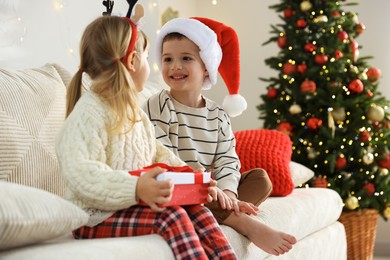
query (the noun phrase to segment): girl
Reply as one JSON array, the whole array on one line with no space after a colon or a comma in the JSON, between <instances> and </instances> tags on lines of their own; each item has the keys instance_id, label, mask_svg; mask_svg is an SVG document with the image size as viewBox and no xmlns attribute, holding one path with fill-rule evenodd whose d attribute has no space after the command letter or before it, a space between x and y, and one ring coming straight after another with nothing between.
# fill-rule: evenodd
<instances>
[{"instance_id":1,"label":"girl","mask_svg":"<svg viewBox=\"0 0 390 260\"><path fill-rule=\"evenodd\" d=\"M150 234L159 234L167 241L177 259L236 259L235 254L209 210L201 205L162 208L157 205L170 201L174 185L168 181L157 181L154 177L165 170L156 167L140 177L131 176L128 171L142 168L156 162L162 162L179 167L184 163L155 139L153 127L144 112L137 105L137 92L141 91L150 71L147 60L148 52L148 43L144 34L137 31L135 24L130 19L112 16L106 16L98 18L87 26L81 39L80 52L80 69L73 78L68 89L67 104L67 118L57 138L56 149L62 173L65 177L67 184L66 198L86 211L90 216L88 224L72 232L76 239L113 237L120 236L136 236ZM83 71L93 80L90 90L81 96L81 80ZM210 188L209 201L216 199L215 183ZM138 199L146 202L150 207L137 206Z\"/></svg>"}]
</instances>

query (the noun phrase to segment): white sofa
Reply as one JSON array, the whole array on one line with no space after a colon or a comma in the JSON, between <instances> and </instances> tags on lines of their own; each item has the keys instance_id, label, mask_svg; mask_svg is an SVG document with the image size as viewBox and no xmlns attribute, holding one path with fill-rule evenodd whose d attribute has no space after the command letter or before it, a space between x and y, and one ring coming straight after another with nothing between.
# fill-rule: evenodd
<instances>
[{"instance_id":1,"label":"white sofa","mask_svg":"<svg viewBox=\"0 0 390 260\"><path fill-rule=\"evenodd\" d=\"M71 77L70 73L57 64L47 64L39 68L19 70L0 69L0 259L5 260L98 259L174 259L174 255L163 239L156 235L133 237L86 240L74 240L71 235L71 230L85 224L87 217L83 211L61 198L65 185L59 170L54 151L54 137L64 118L66 86ZM299 241L290 252L282 256L276 257L269 255L252 244L244 237L227 226L221 226L240 259L306 259L341 260L346 259L346 237L343 225L337 221L342 211L343 203L338 194L330 189L314 188L295 188L290 195L282 197L270 197L261 205L258 219L270 226L296 236ZM309 179L313 173L301 165L290 163L291 174L295 187ZM143 99L152 93L148 87L141 95Z\"/></svg>"}]
</instances>

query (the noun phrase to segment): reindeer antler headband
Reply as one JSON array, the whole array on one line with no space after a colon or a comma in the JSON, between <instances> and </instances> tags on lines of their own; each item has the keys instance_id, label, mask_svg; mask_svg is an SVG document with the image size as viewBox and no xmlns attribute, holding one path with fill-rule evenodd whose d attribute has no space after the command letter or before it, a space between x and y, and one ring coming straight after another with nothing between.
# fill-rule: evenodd
<instances>
[{"instance_id":1,"label":"reindeer antler headband","mask_svg":"<svg viewBox=\"0 0 390 260\"><path fill-rule=\"evenodd\" d=\"M132 34L128 48L125 55L121 58L122 62L126 63L130 54L134 49L138 34L137 26L136 25L139 21L144 15L144 10L142 5L138 4L136 4L138 0L127 0L128 5L129 3L129 8L125 17L123 18L127 19L130 24L132 28ZM114 0L106 0L102 2L104 3L103 4L106 8L106 12L103 12L103 15L111 15L114 4ZM134 7L135 7L135 11L133 16L130 18L132 12Z\"/></svg>"}]
</instances>

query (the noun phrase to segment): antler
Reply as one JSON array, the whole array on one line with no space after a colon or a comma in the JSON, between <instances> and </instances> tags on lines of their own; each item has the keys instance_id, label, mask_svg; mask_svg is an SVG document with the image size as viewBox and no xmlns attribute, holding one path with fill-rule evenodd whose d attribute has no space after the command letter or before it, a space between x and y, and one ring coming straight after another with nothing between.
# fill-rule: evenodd
<instances>
[{"instance_id":1,"label":"antler","mask_svg":"<svg viewBox=\"0 0 390 260\"><path fill-rule=\"evenodd\" d=\"M126 17L130 18L132 11L134 7L138 0L127 0L127 2L129 5L129 7Z\"/></svg>"},{"instance_id":2,"label":"antler","mask_svg":"<svg viewBox=\"0 0 390 260\"><path fill-rule=\"evenodd\" d=\"M101 14L104 16L110 16L112 12L114 4L114 0L106 0L101 3L106 7L106 11Z\"/></svg>"}]
</instances>

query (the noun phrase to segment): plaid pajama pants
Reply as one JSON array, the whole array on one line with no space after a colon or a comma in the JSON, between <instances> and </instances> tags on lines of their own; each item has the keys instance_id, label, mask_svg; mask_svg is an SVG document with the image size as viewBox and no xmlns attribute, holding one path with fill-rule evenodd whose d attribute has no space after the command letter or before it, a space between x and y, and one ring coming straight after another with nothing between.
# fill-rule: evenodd
<instances>
[{"instance_id":1,"label":"plaid pajama pants","mask_svg":"<svg viewBox=\"0 0 390 260\"><path fill-rule=\"evenodd\" d=\"M156 212L148 207L139 206L135 206L122 210L118 211L112 216L96 226L92 227L85 226L73 231L73 235L76 239L95 238L121 237L128 236L137 236L151 234L159 234L165 239L172 250L176 259L237 259L236 255L212 214L206 207L200 205L180 206L167 207L163 212Z\"/></svg>"}]
</instances>

